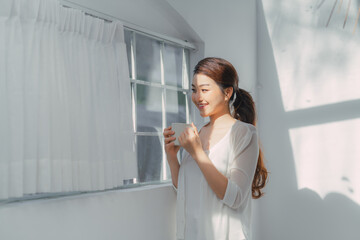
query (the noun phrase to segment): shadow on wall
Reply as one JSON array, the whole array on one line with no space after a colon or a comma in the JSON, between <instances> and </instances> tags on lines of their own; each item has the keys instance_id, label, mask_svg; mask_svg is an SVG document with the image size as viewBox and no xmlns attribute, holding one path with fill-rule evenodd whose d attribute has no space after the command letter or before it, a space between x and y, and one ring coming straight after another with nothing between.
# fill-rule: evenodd
<instances>
[{"instance_id":1,"label":"shadow on wall","mask_svg":"<svg viewBox=\"0 0 360 240\"><path fill-rule=\"evenodd\" d=\"M354 74L360 75L360 71L352 65L354 58L349 49L333 49L335 43L325 38L327 29L316 25L312 27L306 26L286 41L283 31L288 31L279 21L285 19L286 11L290 9L289 4L296 7L293 1L278 1L264 1L258 0L257 10L258 86L259 135L262 143L268 169L270 171L269 182L265 190L266 194L262 199L254 201L256 206L253 225L254 239L279 240L293 240L314 239L318 240L359 239L360 207L359 178L356 170L360 169L359 157L360 153L355 146L359 139L360 97L349 86L360 88L359 78L354 78ZM324 40L322 49L313 48L314 55L310 55L305 51L308 43L315 44L319 39ZM330 61L323 65L324 57L336 59L337 51L347 51L342 62ZM360 35L352 35L347 38L351 43L353 53L360 52L360 44L354 44L356 36L359 43ZM329 68L346 69L341 78L334 78ZM314 71L308 68L316 65L318 74L309 79ZM347 90L351 95L351 99L345 99L338 93L345 94ZM335 29L330 29L331 35L345 34ZM323 36L312 37L317 30L323 32ZM329 52L326 56L316 55L316 51ZM302 25L294 16L292 25ZM345 46L344 39L334 39ZM285 54L288 48L292 53L290 57ZM301 16L302 10L296 8L297 14ZM307 36L301 35L305 31L311 31ZM315 86L324 87L313 92ZM298 41L300 37L299 45L291 44ZM305 63L310 59L311 66ZM328 86L326 80L327 76L330 81ZM294 89L288 88L293 83ZM286 49L281 47L287 44ZM295 50L290 48L300 48Z\"/></svg>"}]
</instances>

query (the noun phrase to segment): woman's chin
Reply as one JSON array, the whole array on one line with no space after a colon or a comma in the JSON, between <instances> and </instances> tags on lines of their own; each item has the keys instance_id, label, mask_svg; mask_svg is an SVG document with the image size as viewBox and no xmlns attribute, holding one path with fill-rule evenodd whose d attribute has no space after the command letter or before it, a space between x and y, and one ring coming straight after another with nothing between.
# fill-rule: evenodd
<instances>
[{"instance_id":1,"label":"woman's chin","mask_svg":"<svg viewBox=\"0 0 360 240\"><path fill-rule=\"evenodd\" d=\"M204 113L206 112L200 111L200 116L206 118L204 117L208 117L208 114Z\"/></svg>"}]
</instances>

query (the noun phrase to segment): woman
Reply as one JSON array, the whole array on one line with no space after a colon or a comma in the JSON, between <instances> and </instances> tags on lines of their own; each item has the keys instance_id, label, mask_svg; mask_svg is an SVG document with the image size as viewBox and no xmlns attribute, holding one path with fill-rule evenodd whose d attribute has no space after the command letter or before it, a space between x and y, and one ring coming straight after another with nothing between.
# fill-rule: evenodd
<instances>
[{"instance_id":1,"label":"woman","mask_svg":"<svg viewBox=\"0 0 360 240\"><path fill-rule=\"evenodd\" d=\"M198 131L194 124L182 132L178 139L181 146L175 146L173 142L175 138L171 127L165 128L163 134L165 138L165 151L171 171L173 185L177 193L177 238L189 240L201 239L206 240L232 240L251 239L250 223L251 219L251 198L260 198L263 194L261 190L265 185L267 177L267 171L264 165L258 142L257 131L255 127L255 112L254 103L250 94L244 90L238 88L238 75L232 64L222 58L205 58L195 66L192 87L192 100L199 110L202 117L209 117L210 121ZM177 153L181 147L185 149L180 166L177 157Z\"/></svg>"}]
</instances>

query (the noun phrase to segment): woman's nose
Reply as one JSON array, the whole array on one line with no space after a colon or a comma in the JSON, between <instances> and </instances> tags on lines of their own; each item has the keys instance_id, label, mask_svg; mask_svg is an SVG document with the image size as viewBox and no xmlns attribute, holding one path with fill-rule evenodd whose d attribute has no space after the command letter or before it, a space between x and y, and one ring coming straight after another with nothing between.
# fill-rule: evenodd
<instances>
[{"instance_id":1,"label":"woman's nose","mask_svg":"<svg viewBox=\"0 0 360 240\"><path fill-rule=\"evenodd\" d=\"M197 102L200 102L202 99L202 95L198 92L194 93L195 95L195 97L194 97Z\"/></svg>"}]
</instances>

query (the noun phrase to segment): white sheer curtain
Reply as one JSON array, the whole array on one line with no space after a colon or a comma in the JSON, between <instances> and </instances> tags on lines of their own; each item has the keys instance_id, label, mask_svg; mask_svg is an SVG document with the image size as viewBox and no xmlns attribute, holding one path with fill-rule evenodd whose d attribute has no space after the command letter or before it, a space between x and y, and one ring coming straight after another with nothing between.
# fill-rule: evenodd
<instances>
[{"instance_id":1,"label":"white sheer curtain","mask_svg":"<svg viewBox=\"0 0 360 240\"><path fill-rule=\"evenodd\" d=\"M0 199L21 197L27 194L53 192L86 191L109 189L123 185L123 180L137 177L137 170L131 114L130 84L122 24L118 22L111 23L86 15L78 10L62 7L58 1L48 0L6 0L5 8L1 11L0 22Z\"/></svg>"}]
</instances>

